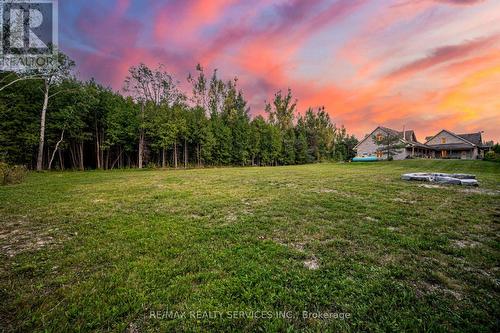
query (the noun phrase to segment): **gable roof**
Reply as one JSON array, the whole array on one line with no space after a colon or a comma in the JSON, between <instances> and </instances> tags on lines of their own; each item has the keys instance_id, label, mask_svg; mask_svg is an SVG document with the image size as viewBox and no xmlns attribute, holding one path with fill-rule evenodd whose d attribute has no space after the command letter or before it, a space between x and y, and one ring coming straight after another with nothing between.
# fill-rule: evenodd
<instances>
[{"instance_id":1,"label":"gable roof","mask_svg":"<svg viewBox=\"0 0 500 333\"><path fill-rule=\"evenodd\" d=\"M482 145L482 136L480 132L476 133L464 134L458 134L458 136L476 145Z\"/></svg>"},{"instance_id":2,"label":"gable roof","mask_svg":"<svg viewBox=\"0 0 500 333\"><path fill-rule=\"evenodd\" d=\"M405 131L405 140L412 142L418 142L415 132L412 130L407 130L409 131Z\"/></svg>"},{"instance_id":3,"label":"gable roof","mask_svg":"<svg viewBox=\"0 0 500 333\"><path fill-rule=\"evenodd\" d=\"M429 141L430 141L436 137L440 134L444 132L445 132L451 135L468 144L475 146L476 144L466 139L467 135L465 133L464 136L466 137L463 137L447 130L443 129L424 143L427 145ZM431 145L429 146L433 146L435 145ZM471 134L474 135L476 134Z\"/></svg>"},{"instance_id":4,"label":"gable roof","mask_svg":"<svg viewBox=\"0 0 500 333\"><path fill-rule=\"evenodd\" d=\"M382 126L378 126L369 134L364 137L354 148L355 149L368 138L371 137L374 132L378 129L380 129L388 134L399 137L401 142L405 143L416 144L420 144L417 140L415 134L413 130L409 130L405 131L404 135L404 139L403 137L403 133L402 131L398 131L387 127Z\"/></svg>"},{"instance_id":5,"label":"gable roof","mask_svg":"<svg viewBox=\"0 0 500 333\"><path fill-rule=\"evenodd\" d=\"M414 142L418 143L415 133L413 130L405 130L404 135L403 137L403 131L399 131L385 127L381 126L379 126L381 129L385 131L406 141L410 142Z\"/></svg>"}]
</instances>

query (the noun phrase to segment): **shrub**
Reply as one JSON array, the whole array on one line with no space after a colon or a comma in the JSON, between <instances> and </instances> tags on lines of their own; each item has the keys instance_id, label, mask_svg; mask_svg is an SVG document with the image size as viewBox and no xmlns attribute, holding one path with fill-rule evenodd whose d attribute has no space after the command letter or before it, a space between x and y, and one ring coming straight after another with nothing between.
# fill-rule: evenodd
<instances>
[{"instance_id":1,"label":"shrub","mask_svg":"<svg viewBox=\"0 0 500 333\"><path fill-rule=\"evenodd\" d=\"M490 151L485 154L484 159L486 161L493 161L500 162L500 154L494 152L494 151Z\"/></svg>"},{"instance_id":2,"label":"shrub","mask_svg":"<svg viewBox=\"0 0 500 333\"><path fill-rule=\"evenodd\" d=\"M21 183L27 175L27 170L24 166L14 165L12 166L0 161L0 177L1 185L14 184Z\"/></svg>"}]
</instances>

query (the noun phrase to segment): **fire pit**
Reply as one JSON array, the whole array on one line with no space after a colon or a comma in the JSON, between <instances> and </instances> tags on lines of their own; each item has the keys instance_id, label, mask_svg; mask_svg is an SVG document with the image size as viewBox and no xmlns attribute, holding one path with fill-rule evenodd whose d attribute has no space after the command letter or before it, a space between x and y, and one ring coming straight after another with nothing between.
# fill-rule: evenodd
<instances>
[{"instance_id":1,"label":"fire pit","mask_svg":"<svg viewBox=\"0 0 500 333\"><path fill-rule=\"evenodd\" d=\"M441 184L461 185L468 186L480 186L476 179L475 175L465 174L457 174L435 173L410 173L408 174L402 174L401 179L408 181L418 181L431 182Z\"/></svg>"}]
</instances>

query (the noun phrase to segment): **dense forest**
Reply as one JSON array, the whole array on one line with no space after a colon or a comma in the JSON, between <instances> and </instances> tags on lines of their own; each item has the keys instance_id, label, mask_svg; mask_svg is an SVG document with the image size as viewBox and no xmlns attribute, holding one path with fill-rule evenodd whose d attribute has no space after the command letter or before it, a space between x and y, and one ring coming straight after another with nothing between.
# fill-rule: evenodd
<instances>
[{"instance_id":1,"label":"dense forest","mask_svg":"<svg viewBox=\"0 0 500 333\"><path fill-rule=\"evenodd\" d=\"M344 127L337 127L323 107L316 110L310 108L300 115L297 109L297 101L290 90L277 92L272 101L263 103L266 116L251 117L249 108L243 92L238 86L237 78L227 81L220 79L216 70L207 76L199 64L194 74L186 77L193 91L182 92L178 82L161 66L150 68L143 64L131 68L120 93L105 87L92 80L85 82L78 80L73 73L75 64L64 55L60 55L60 66L51 72L23 74L8 72L0 73L0 160L12 164L24 165L31 169L105 169L139 167L192 167L233 165L238 166L263 166L300 164L334 160L348 160L354 155L352 149L358 141L354 136L348 135Z\"/></svg>"}]
</instances>

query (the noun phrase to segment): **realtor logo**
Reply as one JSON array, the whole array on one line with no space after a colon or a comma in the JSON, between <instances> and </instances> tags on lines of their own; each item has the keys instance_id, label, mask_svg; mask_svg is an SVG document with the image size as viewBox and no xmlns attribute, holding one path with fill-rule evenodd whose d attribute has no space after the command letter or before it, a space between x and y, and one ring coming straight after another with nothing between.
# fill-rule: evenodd
<instances>
[{"instance_id":1,"label":"realtor logo","mask_svg":"<svg viewBox=\"0 0 500 333\"><path fill-rule=\"evenodd\" d=\"M54 57L57 53L57 0L40 0L32 1L0 0L0 25L2 29L1 34L0 61L0 70L17 70L38 69L53 65Z\"/></svg>"}]
</instances>

